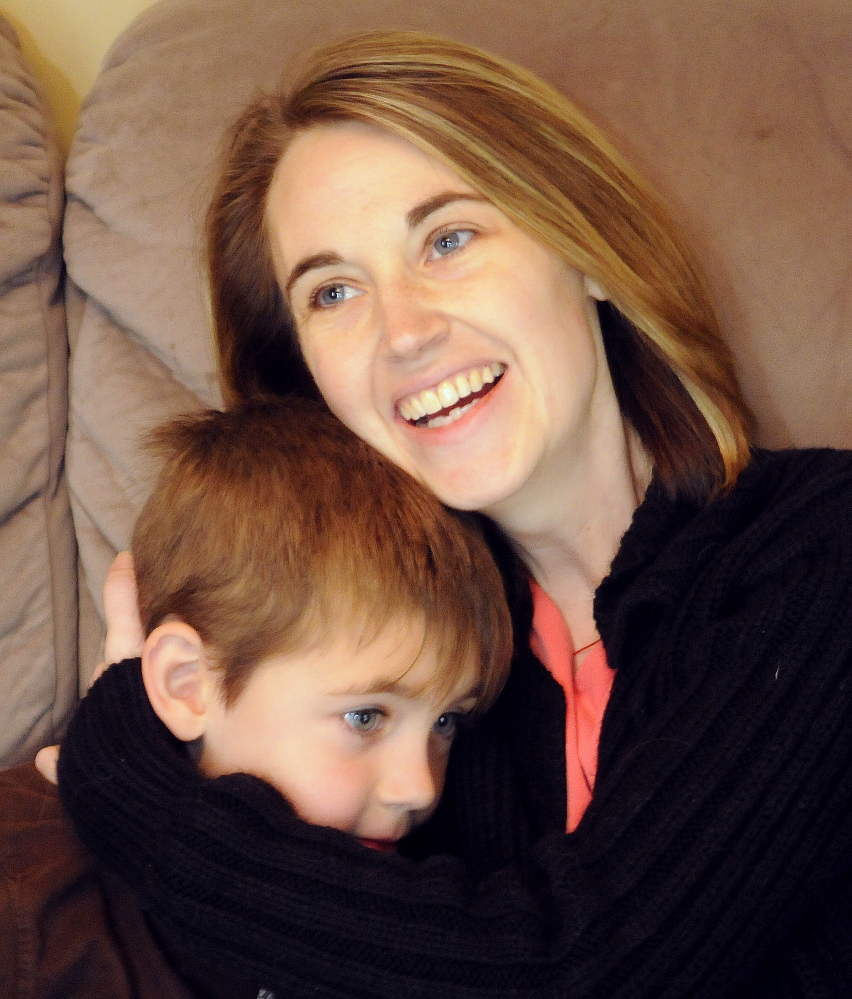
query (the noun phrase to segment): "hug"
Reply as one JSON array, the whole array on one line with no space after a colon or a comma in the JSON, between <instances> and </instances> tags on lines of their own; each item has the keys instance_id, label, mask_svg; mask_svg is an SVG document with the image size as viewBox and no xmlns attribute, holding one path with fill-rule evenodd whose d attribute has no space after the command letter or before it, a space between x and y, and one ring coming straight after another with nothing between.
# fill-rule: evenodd
<instances>
[{"instance_id":1,"label":"hug","mask_svg":"<svg viewBox=\"0 0 852 999\"><path fill-rule=\"evenodd\" d=\"M663 200L576 105L528 70L476 47L419 32L381 31L347 36L313 51L297 79L255 95L232 124L206 220L212 322L225 407L159 431L160 477L134 537L142 618L138 616L126 557L107 582L109 666L82 701L58 756L59 797L92 862L130 894L165 965L189 995L457 996L794 997L844 997L852 987L852 455L835 449L761 449L701 265ZM204 493L233 526L230 535L194 507L181 523L176 507ZM182 575L160 604L147 599L174 557ZM179 561L177 546L202 551L209 538L231 555ZM270 614L262 627L211 592ZM316 441L313 493L295 469L309 466ZM161 531L161 554L140 558ZM243 433L241 451L217 432Z\"/></svg>"}]
</instances>

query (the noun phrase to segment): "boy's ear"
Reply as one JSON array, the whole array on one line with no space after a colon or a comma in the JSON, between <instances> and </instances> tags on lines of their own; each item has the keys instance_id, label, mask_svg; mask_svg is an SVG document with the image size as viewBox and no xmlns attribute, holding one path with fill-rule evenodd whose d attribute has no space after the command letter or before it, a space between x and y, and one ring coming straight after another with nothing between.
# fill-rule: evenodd
<instances>
[{"instance_id":1,"label":"boy's ear","mask_svg":"<svg viewBox=\"0 0 852 999\"><path fill-rule=\"evenodd\" d=\"M145 643L142 655L142 671L145 688L154 711L176 737L184 741L193 741L205 733L213 700L218 697L218 688L205 647L197 631L183 622L175 620L165 622L152 631Z\"/></svg>"}]
</instances>

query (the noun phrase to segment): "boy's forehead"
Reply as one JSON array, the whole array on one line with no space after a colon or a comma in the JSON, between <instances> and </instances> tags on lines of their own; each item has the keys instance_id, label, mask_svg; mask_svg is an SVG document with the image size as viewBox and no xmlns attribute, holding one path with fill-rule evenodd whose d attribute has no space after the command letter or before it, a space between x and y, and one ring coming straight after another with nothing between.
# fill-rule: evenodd
<instances>
[{"instance_id":1,"label":"boy's forehead","mask_svg":"<svg viewBox=\"0 0 852 999\"><path fill-rule=\"evenodd\" d=\"M303 686L327 696L374 696L389 694L406 698L436 700L436 689L453 697L471 692L478 679L473 663L462 663L448 671L446 656L437 643L425 636L422 619L413 618L395 618L368 636L360 628L338 628L310 649L270 659L268 663L301 670Z\"/></svg>"},{"instance_id":2,"label":"boy's forehead","mask_svg":"<svg viewBox=\"0 0 852 999\"><path fill-rule=\"evenodd\" d=\"M434 699L435 689L439 673L434 658L426 652L401 675L392 676L383 674L377 668L375 677L360 683L353 682L326 692L332 695L362 695L367 696L390 694L412 700L421 698ZM454 686L453 693L462 689L469 691L475 683L475 675L469 667L458 670L458 681Z\"/></svg>"}]
</instances>

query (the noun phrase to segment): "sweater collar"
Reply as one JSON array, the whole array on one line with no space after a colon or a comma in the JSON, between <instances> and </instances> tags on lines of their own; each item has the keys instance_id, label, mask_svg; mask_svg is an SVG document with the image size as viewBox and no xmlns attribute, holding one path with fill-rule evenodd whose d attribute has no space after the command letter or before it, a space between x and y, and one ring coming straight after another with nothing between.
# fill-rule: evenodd
<instances>
[{"instance_id":1,"label":"sweater collar","mask_svg":"<svg viewBox=\"0 0 852 999\"><path fill-rule=\"evenodd\" d=\"M594 613L611 668L618 669L638 660L638 646L660 618L680 606L687 591L726 540L737 536L764 507L767 493L767 473L771 477L775 467L769 452L755 451L753 460L741 474L733 490L704 504L673 497L655 475L623 538L608 575L601 583L595 596Z\"/></svg>"}]
</instances>

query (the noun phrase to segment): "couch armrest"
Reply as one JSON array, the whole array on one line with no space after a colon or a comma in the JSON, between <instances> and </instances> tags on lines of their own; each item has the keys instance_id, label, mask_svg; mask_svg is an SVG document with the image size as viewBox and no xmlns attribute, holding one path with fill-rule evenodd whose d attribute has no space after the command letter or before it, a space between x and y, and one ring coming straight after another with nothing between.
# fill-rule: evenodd
<instances>
[{"instance_id":1,"label":"couch armrest","mask_svg":"<svg viewBox=\"0 0 852 999\"><path fill-rule=\"evenodd\" d=\"M62 162L34 76L21 55L13 29L0 18L0 386L0 669L0 766L30 759L42 745L58 740L77 695L76 551L64 473L64 451L67 416L67 342L63 297L60 234L63 206Z\"/></svg>"}]
</instances>

